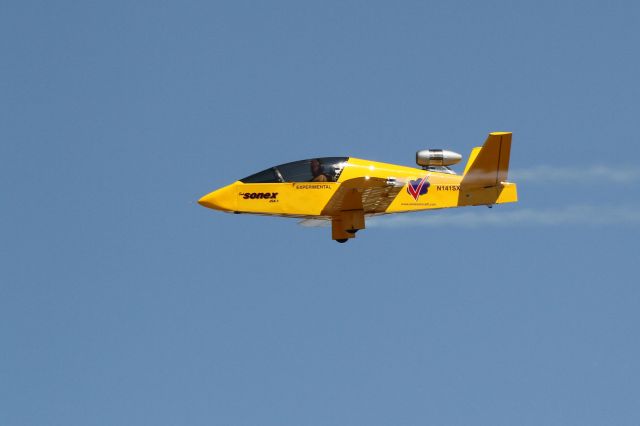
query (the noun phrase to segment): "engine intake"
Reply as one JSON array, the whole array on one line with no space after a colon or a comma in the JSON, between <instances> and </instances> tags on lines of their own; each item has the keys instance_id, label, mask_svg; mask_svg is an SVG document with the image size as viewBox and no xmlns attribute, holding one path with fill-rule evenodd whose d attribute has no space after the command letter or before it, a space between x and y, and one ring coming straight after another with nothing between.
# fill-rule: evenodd
<instances>
[{"instance_id":1,"label":"engine intake","mask_svg":"<svg viewBox=\"0 0 640 426\"><path fill-rule=\"evenodd\" d=\"M421 166L425 167L432 166L448 166L456 164L461 161L462 157L460 154L451 151L438 149L431 149L427 150L421 150L416 152L416 163Z\"/></svg>"}]
</instances>

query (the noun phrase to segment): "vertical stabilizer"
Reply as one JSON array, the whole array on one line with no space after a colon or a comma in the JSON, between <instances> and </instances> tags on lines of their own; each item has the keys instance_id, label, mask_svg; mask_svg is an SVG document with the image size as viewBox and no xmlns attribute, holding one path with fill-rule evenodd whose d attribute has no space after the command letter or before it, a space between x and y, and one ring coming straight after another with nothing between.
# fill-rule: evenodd
<instances>
[{"instance_id":1,"label":"vertical stabilizer","mask_svg":"<svg viewBox=\"0 0 640 426\"><path fill-rule=\"evenodd\" d=\"M512 132L491 132L482 147L473 149L466 165L461 185L467 188L497 186L507 181L512 136Z\"/></svg>"}]
</instances>

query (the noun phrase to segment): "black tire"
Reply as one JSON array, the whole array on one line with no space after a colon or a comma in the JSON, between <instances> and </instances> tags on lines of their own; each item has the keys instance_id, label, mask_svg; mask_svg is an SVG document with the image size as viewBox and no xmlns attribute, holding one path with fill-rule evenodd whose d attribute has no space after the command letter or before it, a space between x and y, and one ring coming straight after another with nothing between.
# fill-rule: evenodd
<instances>
[{"instance_id":1,"label":"black tire","mask_svg":"<svg viewBox=\"0 0 640 426\"><path fill-rule=\"evenodd\" d=\"M344 239L336 239L335 241L339 243L345 243L349 240L346 238Z\"/></svg>"}]
</instances>

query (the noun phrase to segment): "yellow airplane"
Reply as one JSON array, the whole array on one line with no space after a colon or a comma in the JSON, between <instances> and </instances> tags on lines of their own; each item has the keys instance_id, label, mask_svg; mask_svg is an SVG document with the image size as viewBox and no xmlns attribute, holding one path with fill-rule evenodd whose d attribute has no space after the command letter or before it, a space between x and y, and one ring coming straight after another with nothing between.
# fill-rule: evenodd
<instances>
[{"instance_id":1,"label":"yellow airplane","mask_svg":"<svg viewBox=\"0 0 640 426\"><path fill-rule=\"evenodd\" d=\"M198 202L206 207L226 212L271 215L300 218L304 221L332 221L332 238L341 244L355 237L356 232L365 228L365 217L394 213L449 208L517 202L516 184L507 182L512 132L492 132L482 146L473 149L461 176L448 167L459 162L462 157L456 153L444 150L424 150L416 152L416 161L421 169L349 157L325 157L287 163L266 169L203 196Z\"/></svg>"}]
</instances>

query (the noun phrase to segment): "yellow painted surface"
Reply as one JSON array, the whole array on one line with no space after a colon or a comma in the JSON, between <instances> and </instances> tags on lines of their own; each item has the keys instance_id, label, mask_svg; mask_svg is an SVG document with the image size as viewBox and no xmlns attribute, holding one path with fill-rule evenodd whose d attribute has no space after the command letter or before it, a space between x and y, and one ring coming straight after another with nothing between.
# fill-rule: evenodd
<instances>
[{"instance_id":1,"label":"yellow painted surface","mask_svg":"<svg viewBox=\"0 0 640 426\"><path fill-rule=\"evenodd\" d=\"M337 182L242 183L238 181L204 196L198 202L204 206L222 211L299 217L306 218L322 217L335 220L333 235L342 235L336 224L347 223L345 212L349 211L348 217L357 217L362 214L367 215L459 207L475 205L490 205L517 201L516 184L498 180L507 176L511 139L511 132L495 132L490 134L482 149L475 148L470 155L464 174L456 175L351 157L345 165Z\"/></svg>"}]
</instances>

